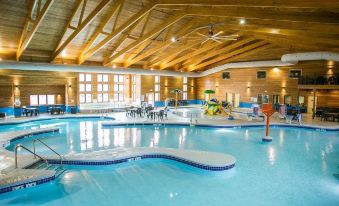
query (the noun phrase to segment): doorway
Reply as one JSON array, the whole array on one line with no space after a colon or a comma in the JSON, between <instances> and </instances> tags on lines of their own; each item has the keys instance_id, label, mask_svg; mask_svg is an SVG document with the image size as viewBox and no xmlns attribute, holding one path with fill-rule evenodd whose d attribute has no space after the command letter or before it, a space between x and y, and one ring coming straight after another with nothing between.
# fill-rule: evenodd
<instances>
[{"instance_id":1,"label":"doorway","mask_svg":"<svg viewBox=\"0 0 339 206\"><path fill-rule=\"evenodd\" d=\"M231 93L226 93L226 101L232 104L233 104L233 94Z\"/></svg>"},{"instance_id":2,"label":"doorway","mask_svg":"<svg viewBox=\"0 0 339 206\"><path fill-rule=\"evenodd\" d=\"M237 108L238 106L239 108L240 100L240 94L234 94L234 100L233 107Z\"/></svg>"},{"instance_id":3,"label":"doorway","mask_svg":"<svg viewBox=\"0 0 339 206\"><path fill-rule=\"evenodd\" d=\"M313 109L316 109L317 101L317 96L315 99L315 108L313 108L314 96L308 96L307 109L307 113L312 114L313 114Z\"/></svg>"}]
</instances>

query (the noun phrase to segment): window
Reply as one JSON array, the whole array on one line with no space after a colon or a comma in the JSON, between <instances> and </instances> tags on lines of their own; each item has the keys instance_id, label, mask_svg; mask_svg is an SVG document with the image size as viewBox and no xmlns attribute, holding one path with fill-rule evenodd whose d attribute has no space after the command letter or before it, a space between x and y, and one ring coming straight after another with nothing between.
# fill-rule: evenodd
<instances>
[{"instance_id":1,"label":"window","mask_svg":"<svg viewBox=\"0 0 339 206\"><path fill-rule=\"evenodd\" d=\"M47 95L47 103L48 105L52 105L55 104L55 95Z\"/></svg>"},{"instance_id":2,"label":"window","mask_svg":"<svg viewBox=\"0 0 339 206\"><path fill-rule=\"evenodd\" d=\"M80 84L79 89L80 92L85 92L85 84Z\"/></svg>"},{"instance_id":3,"label":"window","mask_svg":"<svg viewBox=\"0 0 339 206\"><path fill-rule=\"evenodd\" d=\"M301 70L299 69L292 69L294 70L290 70L289 77L295 79L293 78L297 79L301 77Z\"/></svg>"},{"instance_id":4,"label":"window","mask_svg":"<svg viewBox=\"0 0 339 206\"><path fill-rule=\"evenodd\" d=\"M284 98L284 104L289 104L289 106L292 102L292 99L290 95L285 95Z\"/></svg>"},{"instance_id":5,"label":"window","mask_svg":"<svg viewBox=\"0 0 339 206\"><path fill-rule=\"evenodd\" d=\"M269 103L269 95L262 94L258 94L258 99L257 100L258 104Z\"/></svg>"},{"instance_id":6,"label":"window","mask_svg":"<svg viewBox=\"0 0 339 206\"><path fill-rule=\"evenodd\" d=\"M32 106L40 104L38 102L38 95L30 95L30 105Z\"/></svg>"},{"instance_id":7,"label":"window","mask_svg":"<svg viewBox=\"0 0 339 206\"><path fill-rule=\"evenodd\" d=\"M79 82L81 82L79 85L79 99L80 103L88 103L92 101L92 82L91 84L92 78L92 74L85 74L81 73L80 75L79 73Z\"/></svg>"},{"instance_id":8,"label":"window","mask_svg":"<svg viewBox=\"0 0 339 206\"><path fill-rule=\"evenodd\" d=\"M120 101L118 102L124 101L124 75L114 75L114 85L113 89L114 93L114 101Z\"/></svg>"},{"instance_id":9,"label":"window","mask_svg":"<svg viewBox=\"0 0 339 206\"><path fill-rule=\"evenodd\" d=\"M298 103L300 104L304 104L305 102L305 97L303 96L299 96L298 99Z\"/></svg>"},{"instance_id":10,"label":"window","mask_svg":"<svg viewBox=\"0 0 339 206\"><path fill-rule=\"evenodd\" d=\"M257 71L257 79L266 79L266 71Z\"/></svg>"},{"instance_id":11,"label":"window","mask_svg":"<svg viewBox=\"0 0 339 206\"><path fill-rule=\"evenodd\" d=\"M47 103L46 95L39 95L39 105L46 105Z\"/></svg>"},{"instance_id":12,"label":"window","mask_svg":"<svg viewBox=\"0 0 339 206\"><path fill-rule=\"evenodd\" d=\"M92 74L86 74L80 73L79 76L79 82L91 82L92 80Z\"/></svg>"},{"instance_id":13,"label":"window","mask_svg":"<svg viewBox=\"0 0 339 206\"><path fill-rule=\"evenodd\" d=\"M108 75L106 74L98 74L97 77L97 81L100 82L108 82Z\"/></svg>"},{"instance_id":14,"label":"window","mask_svg":"<svg viewBox=\"0 0 339 206\"><path fill-rule=\"evenodd\" d=\"M273 95L273 104L279 104L280 101L278 100L280 99L279 95Z\"/></svg>"},{"instance_id":15,"label":"window","mask_svg":"<svg viewBox=\"0 0 339 206\"><path fill-rule=\"evenodd\" d=\"M80 82L84 82L85 80L85 74L79 74L79 80Z\"/></svg>"},{"instance_id":16,"label":"window","mask_svg":"<svg viewBox=\"0 0 339 206\"><path fill-rule=\"evenodd\" d=\"M80 94L79 99L80 103L85 103L85 94Z\"/></svg>"},{"instance_id":17,"label":"window","mask_svg":"<svg viewBox=\"0 0 339 206\"><path fill-rule=\"evenodd\" d=\"M92 75L90 74L86 74L86 80L85 78L86 82L91 82L92 80Z\"/></svg>"},{"instance_id":18,"label":"window","mask_svg":"<svg viewBox=\"0 0 339 206\"><path fill-rule=\"evenodd\" d=\"M92 89L92 85L90 84L86 84L86 88L85 91L87 92L91 92Z\"/></svg>"},{"instance_id":19,"label":"window","mask_svg":"<svg viewBox=\"0 0 339 206\"><path fill-rule=\"evenodd\" d=\"M230 72L223 72L222 74L222 78L225 79L230 79Z\"/></svg>"},{"instance_id":20,"label":"window","mask_svg":"<svg viewBox=\"0 0 339 206\"><path fill-rule=\"evenodd\" d=\"M55 95L30 95L30 104L31 106L46 105L51 105L55 104Z\"/></svg>"},{"instance_id":21,"label":"window","mask_svg":"<svg viewBox=\"0 0 339 206\"><path fill-rule=\"evenodd\" d=\"M132 101L135 102L136 100L136 75L132 75Z\"/></svg>"},{"instance_id":22,"label":"window","mask_svg":"<svg viewBox=\"0 0 339 206\"><path fill-rule=\"evenodd\" d=\"M184 96L182 96L183 100L187 100L187 85L188 79L189 78L185 77L183 79L183 91L182 95Z\"/></svg>"},{"instance_id":23,"label":"window","mask_svg":"<svg viewBox=\"0 0 339 206\"><path fill-rule=\"evenodd\" d=\"M154 101L160 101L160 76L155 76L154 83L155 83L154 86L155 84L154 89Z\"/></svg>"},{"instance_id":24,"label":"window","mask_svg":"<svg viewBox=\"0 0 339 206\"><path fill-rule=\"evenodd\" d=\"M98 88L97 86L98 92L97 101L100 102L108 102L109 98L108 92L109 90L109 85L107 84L98 84Z\"/></svg>"},{"instance_id":25,"label":"window","mask_svg":"<svg viewBox=\"0 0 339 206\"><path fill-rule=\"evenodd\" d=\"M86 103L90 103L92 100L92 94L86 94Z\"/></svg>"}]
</instances>

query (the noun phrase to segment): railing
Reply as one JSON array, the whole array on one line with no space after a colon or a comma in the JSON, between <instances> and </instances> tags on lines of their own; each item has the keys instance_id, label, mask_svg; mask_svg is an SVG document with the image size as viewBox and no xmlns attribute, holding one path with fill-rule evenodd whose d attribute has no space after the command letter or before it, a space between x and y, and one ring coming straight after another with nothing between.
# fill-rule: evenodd
<instances>
[{"instance_id":1,"label":"railing","mask_svg":"<svg viewBox=\"0 0 339 206\"><path fill-rule=\"evenodd\" d=\"M18 166L18 160L17 155L19 147L20 148L22 148L34 155L36 158L36 156L40 158L41 160L45 161L48 166L48 161L44 158L38 155L34 152L24 146L23 146L19 144L17 146L16 144L15 151L15 170Z\"/></svg>"},{"instance_id":2,"label":"railing","mask_svg":"<svg viewBox=\"0 0 339 206\"><path fill-rule=\"evenodd\" d=\"M34 157L35 159L37 155L38 156L35 152L35 142L37 141L44 145L46 147L54 153L59 156L60 164L61 168L62 166L62 159L63 159L61 155L45 143L39 139L34 139L33 142L33 151Z\"/></svg>"}]
</instances>

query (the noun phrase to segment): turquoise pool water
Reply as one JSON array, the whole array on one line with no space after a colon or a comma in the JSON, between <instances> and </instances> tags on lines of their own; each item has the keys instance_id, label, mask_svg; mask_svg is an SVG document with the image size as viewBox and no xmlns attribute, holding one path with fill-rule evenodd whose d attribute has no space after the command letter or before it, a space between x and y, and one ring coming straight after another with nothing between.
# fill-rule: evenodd
<instances>
[{"instance_id":1,"label":"turquoise pool water","mask_svg":"<svg viewBox=\"0 0 339 206\"><path fill-rule=\"evenodd\" d=\"M171 126L143 126L101 127L101 121L97 119L71 119L67 120L50 120L10 126L0 126L0 132L11 131L36 127L56 126L61 128L61 132L56 134L44 134L37 137L44 137L44 141L63 154L94 151L117 147L164 147L200 150L228 153L236 157L237 161L236 166L232 170L221 172L209 172L171 161L167 160L144 160L112 166L87 167L83 166L68 166L66 172L54 182L28 189L13 192L0 195L0 205L80 205L84 206L93 205L219 205L339 205L339 132L324 132L308 129L276 127L271 128L272 143L262 143L261 139L264 133L264 128L239 128L235 129ZM31 138L20 142L28 147L32 147ZM40 146L37 151L43 154L50 154Z\"/></svg>"}]
</instances>

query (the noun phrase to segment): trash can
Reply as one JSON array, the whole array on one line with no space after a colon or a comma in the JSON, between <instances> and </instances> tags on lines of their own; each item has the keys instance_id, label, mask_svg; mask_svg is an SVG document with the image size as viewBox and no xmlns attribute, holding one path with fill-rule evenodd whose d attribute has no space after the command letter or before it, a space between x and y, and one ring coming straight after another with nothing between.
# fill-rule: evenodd
<instances>
[{"instance_id":1,"label":"trash can","mask_svg":"<svg viewBox=\"0 0 339 206\"><path fill-rule=\"evenodd\" d=\"M14 116L17 117L21 117L22 115L22 108L20 107L14 107Z\"/></svg>"},{"instance_id":2,"label":"trash can","mask_svg":"<svg viewBox=\"0 0 339 206\"><path fill-rule=\"evenodd\" d=\"M77 113L76 108L77 107L73 106L71 108L71 114L76 114Z\"/></svg>"}]
</instances>

